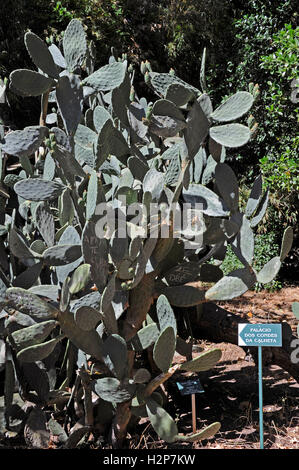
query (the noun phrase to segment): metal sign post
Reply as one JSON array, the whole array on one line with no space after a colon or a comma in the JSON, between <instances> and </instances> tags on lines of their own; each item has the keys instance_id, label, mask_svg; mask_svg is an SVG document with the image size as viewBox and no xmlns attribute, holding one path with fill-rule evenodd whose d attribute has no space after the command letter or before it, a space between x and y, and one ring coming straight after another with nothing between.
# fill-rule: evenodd
<instances>
[{"instance_id":1,"label":"metal sign post","mask_svg":"<svg viewBox=\"0 0 299 470\"><path fill-rule=\"evenodd\" d=\"M192 414L192 428L194 435L196 432L196 405L195 394L192 394L191 396Z\"/></svg>"},{"instance_id":2,"label":"metal sign post","mask_svg":"<svg viewBox=\"0 0 299 470\"><path fill-rule=\"evenodd\" d=\"M273 347L282 347L282 335L281 324L238 324L238 345L251 347L258 346L258 371L259 393L259 415L260 437L260 448L264 450L263 414L263 399L262 376L262 346Z\"/></svg>"}]
</instances>

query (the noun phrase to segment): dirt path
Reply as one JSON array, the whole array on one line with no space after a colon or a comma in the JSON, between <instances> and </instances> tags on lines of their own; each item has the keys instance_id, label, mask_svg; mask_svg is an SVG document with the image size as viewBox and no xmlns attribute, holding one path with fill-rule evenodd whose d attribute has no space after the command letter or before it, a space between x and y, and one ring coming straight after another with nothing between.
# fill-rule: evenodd
<instances>
[{"instance_id":1,"label":"dirt path","mask_svg":"<svg viewBox=\"0 0 299 470\"><path fill-rule=\"evenodd\" d=\"M293 287L288 287L272 293L265 291L258 292L248 291L241 297L232 300L228 302L219 302L218 305L227 310L233 313L239 314L250 321L255 323L260 322L279 322L286 321L291 325L294 332L295 332L297 323L296 319L292 313L291 307L293 302L299 302L299 286L295 286Z\"/></svg>"}]
</instances>

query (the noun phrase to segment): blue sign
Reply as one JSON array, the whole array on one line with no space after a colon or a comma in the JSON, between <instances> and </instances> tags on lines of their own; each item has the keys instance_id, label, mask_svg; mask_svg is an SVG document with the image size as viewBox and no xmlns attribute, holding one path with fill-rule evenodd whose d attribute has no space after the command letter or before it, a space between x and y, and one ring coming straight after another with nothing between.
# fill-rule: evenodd
<instances>
[{"instance_id":1,"label":"blue sign","mask_svg":"<svg viewBox=\"0 0 299 470\"><path fill-rule=\"evenodd\" d=\"M198 378L196 379L192 379L180 382L176 382L178 388L181 394L182 395L186 395L198 393L204 393L205 391L202 386L199 379Z\"/></svg>"},{"instance_id":2,"label":"blue sign","mask_svg":"<svg viewBox=\"0 0 299 470\"><path fill-rule=\"evenodd\" d=\"M264 449L263 413L263 401L262 378L262 347L278 347L282 346L282 331L281 324L247 324L238 324L238 345L243 346L258 346L258 367L259 389L259 411L260 433L260 448Z\"/></svg>"},{"instance_id":3,"label":"blue sign","mask_svg":"<svg viewBox=\"0 0 299 470\"><path fill-rule=\"evenodd\" d=\"M238 324L238 345L244 346L282 347L282 333L281 324Z\"/></svg>"}]
</instances>

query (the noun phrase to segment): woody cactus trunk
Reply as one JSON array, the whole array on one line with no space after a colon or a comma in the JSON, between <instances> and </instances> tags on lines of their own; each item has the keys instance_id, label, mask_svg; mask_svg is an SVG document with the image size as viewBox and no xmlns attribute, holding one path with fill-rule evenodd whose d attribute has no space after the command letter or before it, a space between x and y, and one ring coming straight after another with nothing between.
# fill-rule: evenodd
<instances>
[{"instance_id":1,"label":"woody cactus trunk","mask_svg":"<svg viewBox=\"0 0 299 470\"><path fill-rule=\"evenodd\" d=\"M41 117L39 125L10 132L1 127L1 191L0 298L1 368L5 370L4 411L6 429L24 434L26 442L35 447L48 447L50 436L56 436L58 445L68 448L76 446L86 435L95 432L109 436L114 447L122 446L132 417L148 417L156 433L166 442L193 441L209 438L218 432L221 423L213 423L196 434L184 436L180 434L176 423L163 407L167 406L160 386L178 370L196 373L213 368L222 356L219 349L209 350L196 357L192 357L192 344L181 339L172 307L190 307L207 302L233 298L242 294L257 282L268 283L276 274L291 245L291 228L285 234L281 256L273 259L258 273L253 268L254 228L262 219L267 208L268 193L263 194L261 176L255 181L244 213L240 211L238 183L235 174L225 162L227 150L245 145L256 131L246 125L232 122L247 115L254 101L256 92L238 91L214 110L206 89L204 74L205 53L202 60L201 91L183 81L173 73L154 73L147 61L140 67L156 101L150 103L136 95L133 82L134 70L124 57L110 56L108 64L94 71L95 47L87 43L84 28L78 20L72 20L64 33L61 51L55 44L48 46L32 32L25 33L25 44L37 70L15 70L10 77L10 89L22 96L41 96ZM229 243L244 267L224 276L220 267ZM64 425L49 417L48 408L66 412ZM145 349L151 353L157 373L142 360ZM183 365L173 364L175 350L187 358ZM176 220L181 211L189 223L178 225Z\"/></svg>"}]
</instances>

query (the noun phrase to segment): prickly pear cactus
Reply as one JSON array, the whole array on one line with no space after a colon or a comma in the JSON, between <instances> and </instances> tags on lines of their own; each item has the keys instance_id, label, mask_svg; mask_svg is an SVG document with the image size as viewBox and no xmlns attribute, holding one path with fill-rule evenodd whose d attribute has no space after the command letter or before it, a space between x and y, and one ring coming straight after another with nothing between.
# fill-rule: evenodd
<instances>
[{"instance_id":1,"label":"prickly pear cactus","mask_svg":"<svg viewBox=\"0 0 299 470\"><path fill-rule=\"evenodd\" d=\"M13 418L26 401L34 402L40 411L29 416L26 429L29 434L34 426L35 415L45 423L44 407L57 406L59 410L65 409L72 425L84 414L85 427L64 430L53 418L48 423L48 429L66 449L75 446L91 430L112 428L112 445L119 446L125 437L131 416L147 416L156 432L167 442L183 440L192 442L211 437L221 428L218 422L191 436L180 436L177 425L164 408L159 389L178 369L196 374L214 367L220 359L222 351L215 349L192 358L192 345L182 341L172 306L192 307L205 302L231 299L244 293L257 282L268 283L277 273L292 244L292 229L287 229L284 235L280 257L273 258L258 273L253 269L254 229L265 215L269 193L263 193L261 176L255 181L244 212L240 210L238 181L226 161L227 152L248 142L253 137L249 126L235 121L247 115L254 101L253 95L246 91L238 91L214 110L206 90L204 56L200 80L203 92L180 79L172 71L168 74L153 72L148 61L141 65L145 80L158 99L152 104L134 90L132 66L128 66L126 58L110 57L108 64L95 71L83 26L78 20L72 20L63 36L63 52L55 45L49 47L33 33L25 33L25 44L37 70L15 70L10 77L11 90L23 96L41 96L41 124L1 135L0 156L9 155L19 162L12 171L3 165L1 176L3 192L1 196L0 345L0 367L5 369L5 425L7 429L21 431L22 425ZM229 244L242 263L242 268L223 276L221 265ZM136 360L145 349L152 355L153 363L140 365ZM186 362L179 365L173 362L175 351L186 351ZM27 419L25 411L21 410L19 415Z\"/></svg>"}]
</instances>

